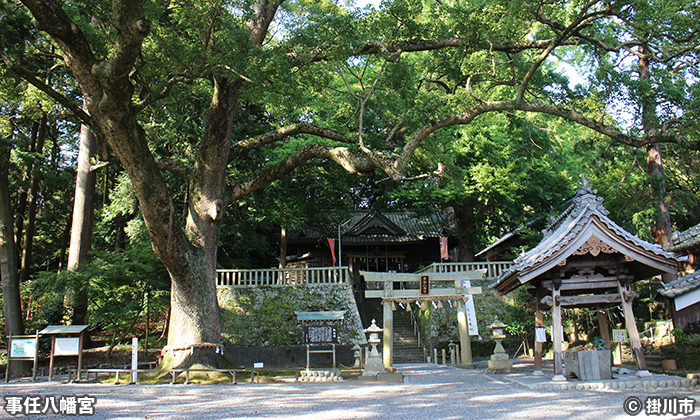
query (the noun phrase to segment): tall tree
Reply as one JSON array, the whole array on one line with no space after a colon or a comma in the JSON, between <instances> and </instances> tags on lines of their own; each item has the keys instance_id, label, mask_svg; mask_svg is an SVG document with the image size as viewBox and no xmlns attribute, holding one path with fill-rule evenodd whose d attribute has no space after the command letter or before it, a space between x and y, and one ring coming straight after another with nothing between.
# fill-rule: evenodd
<instances>
[{"instance_id":1,"label":"tall tree","mask_svg":"<svg viewBox=\"0 0 700 420\"><path fill-rule=\"evenodd\" d=\"M96 141L95 137L88 127L83 125L80 129L76 182L73 206L70 246L66 270L74 271L83 263L88 262L91 248L94 224L94 205L96 182L96 174L93 163L96 157ZM78 325L85 324L88 304L87 288L80 288L68 292L72 323Z\"/></svg>"},{"instance_id":2,"label":"tall tree","mask_svg":"<svg viewBox=\"0 0 700 420\"><path fill-rule=\"evenodd\" d=\"M17 252L14 240L13 216L9 186L9 147L3 143L2 155L0 155L0 253L0 273L2 277L3 304L5 323L5 335L19 335L24 334L24 330L21 309L19 272Z\"/></svg>"},{"instance_id":3,"label":"tall tree","mask_svg":"<svg viewBox=\"0 0 700 420\"><path fill-rule=\"evenodd\" d=\"M28 280L32 270L32 264L33 246L38 202L40 201L40 185L41 179L40 175L41 169L39 160L35 164L30 166L29 173L31 181L31 186L26 197L28 204L26 214L26 226L24 230L20 271L20 282ZM39 157L43 152L47 129L47 114L43 113L38 123L36 141L33 145L31 152Z\"/></svg>"},{"instance_id":4,"label":"tall tree","mask_svg":"<svg viewBox=\"0 0 700 420\"><path fill-rule=\"evenodd\" d=\"M531 236L546 224L546 216L569 197L580 176L580 170L575 162L571 162L565 150L557 150L540 117L535 119L544 127L538 127L525 118L507 114L491 114L483 116L468 126L448 131L454 139L450 142L428 141L416 154L411 170L420 173L428 172L435 162L441 162L445 167L444 172L430 179L422 178L404 184L390 195L399 207L414 206L440 210L452 207L455 221L455 231L459 247L459 261L472 261L478 251L507 232L520 228L522 237Z\"/></svg>"},{"instance_id":5,"label":"tall tree","mask_svg":"<svg viewBox=\"0 0 700 420\"><path fill-rule=\"evenodd\" d=\"M132 0L60 3L54 0L22 0L36 24L58 49L50 57L67 66L82 90L86 109L37 77L28 53L3 52L3 64L55 99L95 133L98 143L108 145L126 170L137 193L153 248L171 275L170 363L178 365L199 361L214 363L221 332L215 285L216 253L224 208L314 159L332 160L351 173L369 175L379 170L394 180L402 180L410 158L427 137L446 127L470 124L476 117L490 112L519 111L547 113L581 124L629 145L643 146L655 142L673 142L697 148L700 142L686 134L691 123L637 136L587 116L564 91L548 65L552 52L564 46L590 46L594 53L622 50L639 42L609 31L627 8L627 4L565 1L533 4L498 0L487 3L434 4L433 10L425 10L421 1L401 0L385 4L384 10L366 15L346 10L329 1L185 2L162 3ZM157 136L158 130L142 118L146 110L184 105L168 101L173 91L190 89L193 105L202 105L185 119L191 129L178 148L166 148ZM271 121L268 132L237 138L237 113L243 100L265 106ZM187 190L186 215L184 222L162 170L169 170L182 178ZM263 153L265 164L253 172L229 177L228 168ZM420 76L404 61L423 55L430 64ZM454 91L456 95L442 95L424 88L438 85ZM311 97L325 99L325 105L306 108ZM696 13L689 2L681 7L689 14ZM391 105L392 112L383 112L384 105Z\"/></svg>"}]
</instances>

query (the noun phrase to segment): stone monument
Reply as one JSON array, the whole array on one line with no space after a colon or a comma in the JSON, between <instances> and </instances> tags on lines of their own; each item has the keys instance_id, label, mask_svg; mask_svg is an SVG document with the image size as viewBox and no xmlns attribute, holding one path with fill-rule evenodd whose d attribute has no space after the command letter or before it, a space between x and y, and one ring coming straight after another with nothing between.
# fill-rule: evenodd
<instances>
[{"instance_id":1,"label":"stone monument","mask_svg":"<svg viewBox=\"0 0 700 420\"><path fill-rule=\"evenodd\" d=\"M492 329L492 337L496 342L494 353L491 357L488 363L487 373L508 373L513 372L512 362L505 350L502 344L502 340L506 338L504 330L507 325L503 324L496 316L495 322L488 328Z\"/></svg>"},{"instance_id":2,"label":"stone monument","mask_svg":"<svg viewBox=\"0 0 700 420\"><path fill-rule=\"evenodd\" d=\"M369 337L368 341L371 346L371 349L367 360L365 364L365 369L362 375L365 376L374 376L386 372L386 370L382 358L377 350L377 346L381 341L378 336L383 330L376 325L376 320L372 319L372 325L363 332L369 333Z\"/></svg>"}]
</instances>

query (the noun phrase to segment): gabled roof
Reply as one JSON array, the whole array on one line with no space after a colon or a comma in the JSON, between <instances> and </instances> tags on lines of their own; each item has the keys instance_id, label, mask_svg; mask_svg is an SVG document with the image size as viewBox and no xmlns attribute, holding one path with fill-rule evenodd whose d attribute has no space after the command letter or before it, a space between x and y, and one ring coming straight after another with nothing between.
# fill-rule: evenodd
<instances>
[{"instance_id":1,"label":"gabled roof","mask_svg":"<svg viewBox=\"0 0 700 420\"><path fill-rule=\"evenodd\" d=\"M490 251L502 246L506 249L518 246L523 243L522 239L520 237L520 232L526 227L530 228L534 225L537 220L535 219L525 224L525 226L521 226L512 231L507 233L500 238L496 241L476 254L475 253L475 257L478 257L482 255L486 254Z\"/></svg>"},{"instance_id":2,"label":"gabled roof","mask_svg":"<svg viewBox=\"0 0 700 420\"><path fill-rule=\"evenodd\" d=\"M661 295L670 298L674 298L677 296L682 295L697 289L700 288L700 270L699 270L687 275L665 284L662 289L658 289Z\"/></svg>"},{"instance_id":3,"label":"gabled roof","mask_svg":"<svg viewBox=\"0 0 700 420\"><path fill-rule=\"evenodd\" d=\"M671 239L672 244L668 247L666 249L674 252L679 251L683 251L692 248L700 246L700 223L682 232L674 232L674 233Z\"/></svg>"},{"instance_id":4,"label":"gabled roof","mask_svg":"<svg viewBox=\"0 0 700 420\"><path fill-rule=\"evenodd\" d=\"M591 189L587 180L583 177L582 184L571 204L550 226L543 231L544 237L538 245L529 251L520 255L511 267L502 273L491 286L503 294L546 273L559 265L565 265L569 256L590 254L596 258L600 253L617 255L637 278L649 277L662 273L674 273L677 269L677 261L670 252L664 250L658 245L649 243L640 239L626 231L607 217L609 213L603 206L603 198L596 196L597 190Z\"/></svg>"},{"instance_id":5,"label":"gabled roof","mask_svg":"<svg viewBox=\"0 0 700 420\"><path fill-rule=\"evenodd\" d=\"M372 211L366 210L358 210L353 212L349 219L342 224L341 231L343 244L379 244L419 242L432 238L438 238L442 236L453 236L452 232L448 227L447 215L435 213L420 215L412 211L383 212L376 210ZM308 228L300 232L289 232L287 241L315 241L326 237L318 230Z\"/></svg>"},{"instance_id":6,"label":"gabled roof","mask_svg":"<svg viewBox=\"0 0 700 420\"><path fill-rule=\"evenodd\" d=\"M405 235L407 232L379 211L374 211L363 216L346 230L345 235L355 235L370 234Z\"/></svg>"},{"instance_id":7,"label":"gabled roof","mask_svg":"<svg viewBox=\"0 0 700 420\"><path fill-rule=\"evenodd\" d=\"M449 236L453 234L446 228L447 222L445 215L436 214L418 215L411 211L388 212L384 213L376 210L369 212L358 212L349 219L342 231L342 237L343 243L395 243L418 242L431 238L438 238L442 236Z\"/></svg>"}]
</instances>

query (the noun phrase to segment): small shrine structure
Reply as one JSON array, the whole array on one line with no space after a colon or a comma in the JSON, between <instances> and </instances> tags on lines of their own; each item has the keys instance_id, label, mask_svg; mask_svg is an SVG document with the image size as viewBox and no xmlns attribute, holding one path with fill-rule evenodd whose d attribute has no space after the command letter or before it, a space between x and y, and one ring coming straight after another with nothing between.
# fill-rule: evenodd
<instances>
[{"instance_id":1,"label":"small shrine structure","mask_svg":"<svg viewBox=\"0 0 700 420\"><path fill-rule=\"evenodd\" d=\"M597 196L597 190L591 188L588 181L582 177L582 184L568 208L543 231L544 237L536 247L518 257L510 268L504 271L490 286L503 295L525 284L531 287L528 291L535 296L536 326L542 327L542 311L552 309L552 339L554 347L554 380L565 380L563 373L561 308L598 308L601 334L609 349L609 332L606 318L599 310L613 306L621 306L624 316L632 350L640 376L649 375L632 307L632 300L639 296L633 289L636 281L653 277L664 273L675 274L678 268L678 262L670 252L665 251L658 245L646 242L630 234L607 217L609 213L603 206L603 198ZM536 350L535 370L541 369L541 344Z\"/></svg>"}]
</instances>

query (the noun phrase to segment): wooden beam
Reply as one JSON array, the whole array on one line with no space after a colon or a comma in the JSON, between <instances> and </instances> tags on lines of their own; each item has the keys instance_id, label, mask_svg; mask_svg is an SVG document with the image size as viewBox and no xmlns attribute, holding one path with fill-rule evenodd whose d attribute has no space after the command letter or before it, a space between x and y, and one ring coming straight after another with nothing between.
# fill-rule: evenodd
<instances>
[{"instance_id":1,"label":"wooden beam","mask_svg":"<svg viewBox=\"0 0 700 420\"><path fill-rule=\"evenodd\" d=\"M475 270L457 272L441 273L394 273L382 272L364 271L360 270L360 275L363 276L366 282L420 282L420 275L429 275L431 281L445 281L468 280L480 280L484 279L485 269Z\"/></svg>"},{"instance_id":2,"label":"wooden beam","mask_svg":"<svg viewBox=\"0 0 700 420\"><path fill-rule=\"evenodd\" d=\"M620 294L601 294L597 295L589 295L567 296L560 296L560 302L562 307L587 306L607 305L616 304L620 304L622 301Z\"/></svg>"},{"instance_id":3,"label":"wooden beam","mask_svg":"<svg viewBox=\"0 0 700 420\"><path fill-rule=\"evenodd\" d=\"M582 281L584 280L572 281L569 279L565 282L563 281L560 287L561 291L581 290L604 289L613 289L617 288L617 280L605 280L592 280ZM542 287L551 292L553 289L552 281L547 280L542 282Z\"/></svg>"},{"instance_id":4,"label":"wooden beam","mask_svg":"<svg viewBox=\"0 0 700 420\"><path fill-rule=\"evenodd\" d=\"M392 290L390 296L385 296L384 290L365 290L365 298L407 298L444 297L458 295L465 295L482 294L482 287L468 287L464 289L463 293L457 293L456 289L452 288L447 288L431 289L430 294L428 295L421 295L419 289L410 289Z\"/></svg>"}]
</instances>

